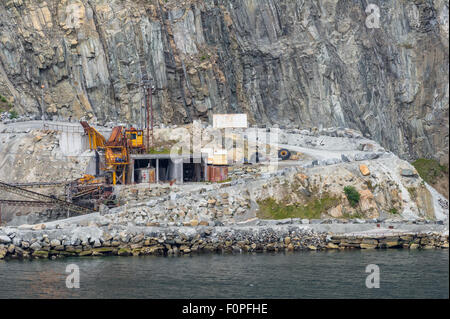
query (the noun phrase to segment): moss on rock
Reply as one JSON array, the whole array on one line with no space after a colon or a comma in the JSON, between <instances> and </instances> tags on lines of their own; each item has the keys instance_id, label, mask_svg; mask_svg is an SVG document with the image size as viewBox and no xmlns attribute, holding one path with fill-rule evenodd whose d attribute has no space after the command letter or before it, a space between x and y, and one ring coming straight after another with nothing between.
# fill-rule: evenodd
<instances>
[{"instance_id":1,"label":"moss on rock","mask_svg":"<svg viewBox=\"0 0 450 319\"><path fill-rule=\"evenodd\" d=\"M41 250L37 250L39 251L34 251L32 254L33 257L42 258L48 258L49 252Z\"/></svg>"},{"instance_id":2,"label":"moss on rock","mask_svg":"<svg viewBox=\"0 0 450 319\"><path fill-rule=\"evenodd\" d=\"M335 206L339 203L339 199L326 195L320 198L312 200L304 204L302 203L298 203L290 205L282 202L278 202L272 198L268 198L258 202L260 208L257 214L258 218L265 219L274 219L297 218L320 219L322 213L326 212L331 208Z\"/></svg>"}]
</instances>

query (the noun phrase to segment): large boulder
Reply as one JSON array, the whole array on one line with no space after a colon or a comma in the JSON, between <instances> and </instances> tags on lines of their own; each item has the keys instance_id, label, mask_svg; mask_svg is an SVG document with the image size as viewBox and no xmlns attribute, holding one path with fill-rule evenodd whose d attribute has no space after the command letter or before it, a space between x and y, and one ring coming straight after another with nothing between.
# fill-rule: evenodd
<instances>
[{"instance_id":1,"label":"large boulder","mask_svg":"<svg viewBox=\"0 0 450 319\"><path fill-rule=\"evenodd\" d=\"M0 246L0 261L2 258L3 260L6 255L7 253L7 248L3 246Z\"/></svg>"},{"instance_id":2,"label":"large boulder","mask_svg":"<svg viewBox=\"0 0 450 319\"><path fill-rule=\"evenodd\" d=\"M42 230L46 228L46 225L44 224L35 224L37 225L33 225L32 230Z\"/></svg>"},{"instance_id":3,"label":"large boulder","mask_svg":"<svg viewBox=\"0 0 450 319\"><path fill-rule=\"evenodd\" d=\"M8 244L12 242L10 241L12 241L10 237L5 235L1 235L3 236L0 236L0 244Z\"/></svg>"},{"instance_id":4,"label":"large boulder","mask_svg":"<svg viewBox=\"0 0 450 319\"><path fill-rule=\"evenodd\" d=\"M41 249L41 247L40 243L36 242L34 242L34 243L30 245L30 249L35 250L33 251L37 251Z\"/></svg>"},{"instance_id":5,"label":"large boulder","mask_svg":"<svg viewBox=\"0 0 450 319\"><path fill-rule=\"evenodd\" d=\"M82 242L86 242L90 241L93 243L101 238L103 234L103 230L101 228L94 226L90 226L86 227L81 227L75 228L73 232L70 240L71 244L75 244L78 239Z\"/></svg>"},{"instance_id":6,"label":"large boulder","mask_svg":"<svg viewBox=\"0 0 450 319\"><path fill-rule=\"evenodd\" d=\"M338 206L331 208L328 212L329 215L335 218L338 218L343 216L342 209L342 205L338 205Z\"/></svg>"},{"instance_id":7,"label":"large boulder","mask_svg":"<svg viewBox=\"0 0 450 319\"><path fill-rule=\"evenodd\" d=\"M380 156L379 154L370 152L371 153L360 153L356 154L354 158L356 162L357 161L370 160L376 159Z\"/></svg>"},{"instance_id":8,"label":"large boulder","mask_svg":"<svg viewBox=\"0 0 450 319\"><path fill-rule=\"evenodd\" d=\"M359 192L360 194L360 200L359 204L361 209L366 217L369 218L375 218L379 217L378 207L373 194L370 190L366 189Z\"/></svg>"},{"instance_id":9,"label":"large boulder","mask_svg":"<svg viewBox=\"0 0 450 319\"><path fill-rule=\"evenodd\" d=\"M55 247L61 245L61 242L57 239L53 239L52 241L51 239L50 245L51 247Z\"/></svg>"},{"instance_id":10,"label":"large boulder","mask_svg":"<svg viewBox=\"0 0 450 319\"><path fill-rule=\"evenodd\" d=\"M193 220L190 221L190 225L195 227L196 226L200 225L199 224L198 220L193 219Z\"/></svg>"},{"instance_id":11,"label":"large boulder","mask_svg":"<svg viewBox=\"0 0 450 319\"><path fill-rule=\"evenodd\" d=\"M341 154L341 158L343 162L350 162L350 160L345 154Z\"/></svg>"},{"instance_id":12,"label":"large boulder","mask_svg":"<svg viewBox=\"0 0 450 319\"><path fill-rule=\"evenodd\" d=\"M368 165L362 164L360 166L359 164L359 169L361 173L363 176L367 176L370 175L370 171L368 167L366 166Z\"/></svg>"},{"instance_id":13,"label":"large boulder","mask_svg":"<svg viewBox=\"0 0 450 319\"><path fill-rule=\"evenodd\" d=\"M401 175L405 177L415 177L418 175L413 171L415 170L409 169L401 169Z\"/></svg>"}]
</instances>

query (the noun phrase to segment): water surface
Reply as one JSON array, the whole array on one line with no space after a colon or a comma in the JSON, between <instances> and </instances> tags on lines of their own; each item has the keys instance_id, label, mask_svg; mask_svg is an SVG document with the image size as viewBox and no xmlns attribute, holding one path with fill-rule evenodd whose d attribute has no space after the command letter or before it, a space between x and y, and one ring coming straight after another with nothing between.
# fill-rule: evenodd
<instances>
[{"instance_id":1,"label":"water surface","mask_svg":"<svg viewBox=\"0 0 450 319\"><path fill-rule=\"evenodd\" d=\"M140 257L99 257L69 258L52 261L48 260L18 261L20 260L0 261L0 298L449 298L449 250L353 250L351 251L340 251L250 254L208 254L173 257L148 256ZM66 289L66 266L73 263L80 267L80 289ZM368 264L377 264L380 268L380 289L367 289L365 283L368 275L365 271Z\"/></svg>"}]
</instances>

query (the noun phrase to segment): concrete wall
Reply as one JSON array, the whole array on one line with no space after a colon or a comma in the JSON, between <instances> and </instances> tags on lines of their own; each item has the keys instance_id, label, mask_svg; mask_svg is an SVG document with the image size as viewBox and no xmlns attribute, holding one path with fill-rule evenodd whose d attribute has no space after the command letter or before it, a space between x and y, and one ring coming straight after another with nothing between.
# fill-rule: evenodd
<instances>
[{"instance_id":1,"label":"concrete wall","mask_svg":"<svg viewBox=\"0 0 450 319\"><path fill-rule=\"evenodd\" d=\"M89 149L89 141L87 136L80 132L60 132L59 141L60 148L63 154L67 156L76 156L82 154L85 150Z\"/></svg>"},{"instance_id":2,"label":"concrete wall","mask_svg":"<svg viewBox=\"0 0 450 319\"><path fill-rule=\"evenodd\" d=\"M96 175L96 159L95 152L93 152L93 154L90 159L87 167L85 173L91 175Z\"/></svg>"}]
</instances>

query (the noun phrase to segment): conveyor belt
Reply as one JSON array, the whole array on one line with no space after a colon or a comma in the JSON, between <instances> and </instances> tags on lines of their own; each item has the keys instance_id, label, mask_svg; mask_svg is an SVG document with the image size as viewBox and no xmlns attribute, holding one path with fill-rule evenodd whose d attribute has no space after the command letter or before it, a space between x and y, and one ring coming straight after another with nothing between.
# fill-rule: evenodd
<instances>
[{"instance_id":1,"label":"conveyor belt","mask_svg":"<svg viewBox=\"0 0 450 319\"><path fill-rule=\"evenodd\" d=\"M59 206L57 203L51 202L34 201L14 200L10 200L0 199L0 205L15 206L20 206L39 207L52 207Z\"/></svg>"},{"instance_id":2,"label":"conveyor belt","mask_svg":"<svg viewBox=\"0 0 450 319\"><path fill-rule=\"evenodd\" d=\"M73 199L77 198L99 191L99 187L95 186L90 188L89 188L79 192L73 195L72 198Z\"/></svg>"},{"instance_id":3,"label":"conveyor belt","mask_svg":"<svg viewBox=\"0 0 450 319\"><path fill-rule=\"evenodd\" d=\"M45 195L35 192L20 187L14 186L0 181L0 190L3 190L7 192L12 193L35 200L43 202L52 203L64 209L81 214L85 214L93 212L91 209L81 206L62 200L58 199L54 197Z\"/></svg>"},{"instance_id":4,"label":"conveyor belt","mask_svg":"<svg viewBox=\"0 0 450 319\"><path fill-rule=\"evenodd\" d=\"M59 182L37 182L23 183L19 183L9 184L9 185L17 187L37 188L52 187L57 187L64 186L71 183L71 182L66 181L63 181Z\"/></svg>"}]
</instances>

